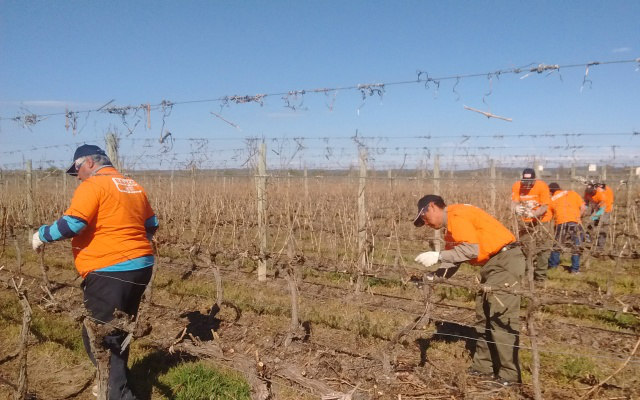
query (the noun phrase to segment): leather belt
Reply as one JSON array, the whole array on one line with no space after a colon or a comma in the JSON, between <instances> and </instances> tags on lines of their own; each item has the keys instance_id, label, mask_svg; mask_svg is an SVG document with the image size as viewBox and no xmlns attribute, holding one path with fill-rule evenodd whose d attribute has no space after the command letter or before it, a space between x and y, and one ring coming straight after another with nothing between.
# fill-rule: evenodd
<instances>
[{"instance_id":1,"label":"leather belt","mask_svg":"<svg viewBox=\"0 0 640 400\"><path fill-rule=\"evenodd\" d=\"M506 245L501 249L497 252L504 252L512 249L518 247L520 247L520 243L518 242L513 242Z\"/></svg>"}]
</instances>

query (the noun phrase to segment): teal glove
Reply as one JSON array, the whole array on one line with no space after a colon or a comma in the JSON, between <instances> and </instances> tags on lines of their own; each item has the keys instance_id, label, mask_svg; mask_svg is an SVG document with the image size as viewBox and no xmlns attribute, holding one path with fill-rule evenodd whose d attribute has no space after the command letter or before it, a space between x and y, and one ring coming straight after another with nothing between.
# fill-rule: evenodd
<instances>
[{"instance_id":1,"label":"teal glove","mask_svg":"<svg viewBox=\"0 0 640 400\"><path fill-rule=\"evenodd\" d=\"M593 221L599 220L599 219L604 213L605 209L604 207L600 207L597 212L593 215L592 215L590 219Z\"/></svg>"}]
</instances>

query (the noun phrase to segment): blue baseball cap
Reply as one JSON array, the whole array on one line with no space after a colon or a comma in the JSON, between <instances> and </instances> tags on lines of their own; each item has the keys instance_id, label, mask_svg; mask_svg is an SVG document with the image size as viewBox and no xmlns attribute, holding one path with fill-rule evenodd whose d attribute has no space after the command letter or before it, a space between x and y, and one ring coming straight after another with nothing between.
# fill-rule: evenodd
<instances>
[{"instance_id":1,"label":"blue baseball cap","mask_svg":"<svg viewBox=\"0 0 640 400\"><path fill-rule=\"evenodd\" d=\"M76 160L82 157L93 155L102 155L108 157L104 150L99 147L95 145L84 144L84 145L79 146L76 150L74 154L73 161L71 165L66 172L68 174L74 176L78 174L75 164Z\"/></svg>"}]
</instances>

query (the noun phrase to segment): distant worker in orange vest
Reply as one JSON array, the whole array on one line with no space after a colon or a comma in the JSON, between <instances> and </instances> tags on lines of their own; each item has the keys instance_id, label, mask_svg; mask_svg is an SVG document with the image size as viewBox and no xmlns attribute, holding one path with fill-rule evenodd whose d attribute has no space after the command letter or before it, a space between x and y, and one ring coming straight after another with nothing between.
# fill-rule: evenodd
<instances>
[{"instance_id":1,"label":"distant worker in orange vest","mask_svg":"<svg viewBox=\"0 0 640 400\"><path fill-rule=\"evenodd\" d=\"M551 200L548 186L544 181L537 179L533 168L524 168L521 180L514 183L512 187L512 204L514 212L520 217L518 232L519 239L523 246L525 254L531 260L534 270L534 277L536 281L543 281L546 277L546 273L548 265L550 233L547 222L551 221L551 213L549 209Z\"/></svg>"},{"instance_id":2,"label":"distant worker in orange vest","mask_svg":"<svg viewBox=\"0 0 640 400\"><path fill-rule=\"evenodd\" d=\"M561 190L559 184L554 182L549 185L551 195L551 210L555 224L555 242L548 261L548 266L550 269L555 268L560 264L560 251L563 245L570 244L572 248L571 265L570 273L579 273L581 245L584 237L584 232L581 222L581 217L586 209L585 203L579 194L571 190Z\"/></svg>"},{"instance_id":3,"label":"distant worker in orange vest","mask_svg":"<svg viewBox=\"0 0 640 400\"><path fill-rule=\"evenodd\" d=\"M33 249L39 251L43 244L65 239L70 239L76 269L83 279L81 284L84 304L89 313L88 318L99 324L105 324L113 320L116 309L136 317L142 296L151 277L154 260L151 239L158 227L158 220L151 207L144 189L132 179L125 177L115 169L105 152L97 146L85 144L77 148L67 174L77 176L81 182L75 191L70 205L61 218L50 225L42 225L32 238ZM104 337L104 344L111 352L108 390L109 400L124 399L131 400L135 398L127 383L127 364L130 347L125 344L126 333L116 330ZM86 350L92 362L96 364L87 333L83 326L83 339ZM97 384L93 389L94 395L98 395Z\"/></svg>"},{"instance_id":4,"label":"distant worker in orange vest","mask_svg":"<svg viewBox=\"0 0 640 400\"><path fill-rule=\"evenodd\" d=\"M430 251L419 254L415 260L426 267L426 271L448 278L454 274L463 261L479 267L479 281L486 290L479 291L476 295L476 322L475 326L478 336L476 349L470 371L472 375L494 379L504 386L521 382L519 362L518 358L520 323L520 296L510 293L491 291L491 288L500 289L518 288L525 271L525 259L520 246L511 232L493 217L478 207L466 204L456 204L447 206L442 198L436 195L426 195L418 201L418 214L414 220L414 226L419 227L426 225L434 229L445 228L445 251Z\"/></svg>"},{"instance_id":5,"label":"distant worker in orange vest","mask_svg":"<svg viewBox=\"0 0 640 400\"><path fill-rule=\"evenodd\" d=\"M614 199L614 195L612 189L604 183L600 182L591 182L587 187L585 191L585 200L589 207L590 214L588 223L591 229L588 230L597 232L597 237L596 248L597 252L603 252L604 250L608 233L611 213L613 211Z\"/></svg>"}]
</instances>

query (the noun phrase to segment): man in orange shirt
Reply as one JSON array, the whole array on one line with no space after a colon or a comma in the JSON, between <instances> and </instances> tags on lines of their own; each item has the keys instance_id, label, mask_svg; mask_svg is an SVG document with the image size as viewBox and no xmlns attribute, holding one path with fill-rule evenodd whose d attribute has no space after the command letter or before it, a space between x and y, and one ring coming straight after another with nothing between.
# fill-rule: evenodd
<instances>
[{"instance_id":1,"label":"man in orange shirt","mask_svg":"<svg viewBox=\"0 0 640 400\"><path fill-rule=\"evenodd\" d=\"M614 196L612 189L604 183L590 183L585 191L585 200L589 204L591 213L590 218L590 224L598 233L596 247L599 252L603 252L605 246L607 235L609 229L610 215L613 210Z\"/></svg>"},{"instance_id":2,"label":"man in orange shirt","mask_svg":"<svg viewBox=\"0 0 640 400\"><path fill-rule=\"evenodd\" d=\"M84 304L92 319L99 323L107 323L114 319L113 313L117 309L135 317L145 289L151 276L154 259L150 241L158 226L158 221L149 203L144 189L132 179L126 178L115 169L104 151L95 145L82 145L75 152L72 165L66 172L71 175L76 175L81 182L75 191L69 207L61 218L50 225L44 225L33 235L32 246L37 252L44 243L71 238L72 248L76 269L83 278L82 286L84 297ZM126 334L118 332L106 336L104 342L111 352L108 392L110 399L136 399L127 384L127 366L129 347L121 349ZM90 347L86 330L83 326L83 338L86 350L94 365L95 360ZM94 394L98 395L95 385Z\"/></svg>"},{"instance_id":3,"label":"man in orange shirt","mask_svg":"<svg viewBox=\"0 0 640 400\"><path fill-rule=\"evenodd\" d=\"M518 231L519 239L522 244L526 255L534 269L534 277L536 281L543 281L546 277L547 266L549 254L549 242L551 238L547 222L551 221L551 214L549 210L550 200L549 188L545 182L536 178L535 170L526 167L522 174L522 179L512 185L512 205L515 212L520 218Z\"/></svg>"},{"instance_id":4,"label":"man in orange shirt","mask_svg":"<svg viewBox=\"0 0 640 400\"><path fill-rule=\"evenodd\" d=\"M555 225L555 242L548 261L548 268L556 268L560 262L560 250L562 245L568 243L572 246L571 267L570 273L578 273L580 260L580 248L584 235L584 231L580 223L581 219L581 215L585 212L586 206L579 194L571 190L561 190L559 185L554 182L549 185L551 196L551 208Z\"/></svg>"},{"instance_id":5,"label":"man in orange shirt","mask_svg":"<svg viewBox=\"0 0 640 400\"><path fill-rule=\"evenodd\" d=\"M445 228L445 250L440 252L432 251L422 253L414 260L425 266L427 271L432 272L438 276L451 277L463 261L479 267L480 282L485 288L504 289L518 287L525 271L525 258L513 234L498 221L480 208L465 204L446 205L443 199L436 195L426 195L418 201L418 214L413 222L416 227L427 225L434 229ZM481 376L491 375L502 384L519 383L521 379L518 357L520 321L519 322L520 295L488 290L482 290L476 296L476 329L478 337L470 373Z\"/></svg>"}]
</instances>

